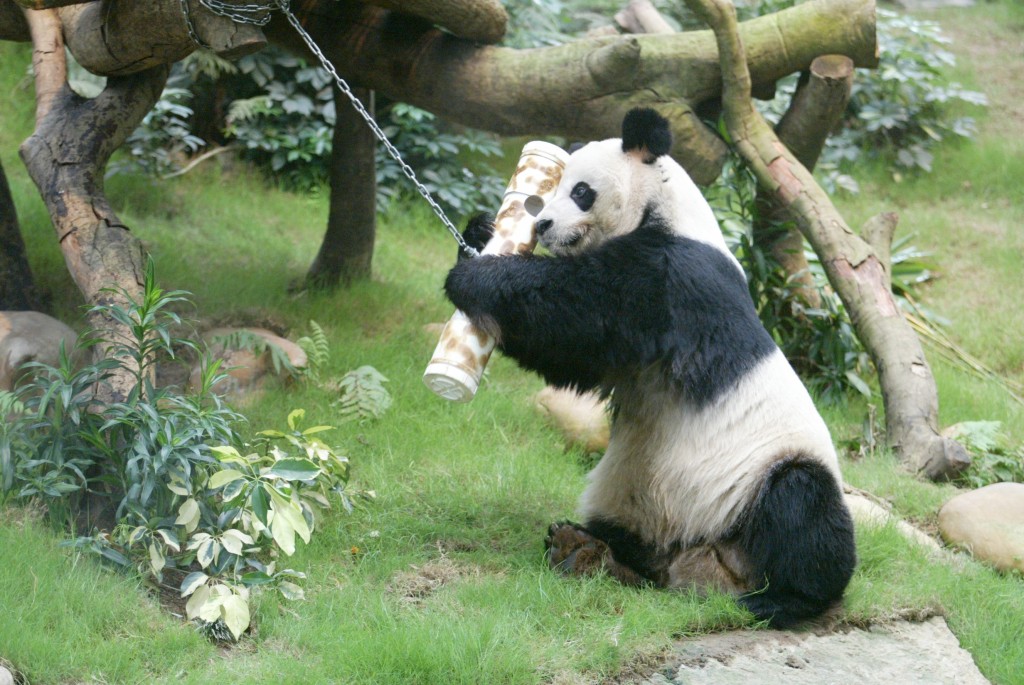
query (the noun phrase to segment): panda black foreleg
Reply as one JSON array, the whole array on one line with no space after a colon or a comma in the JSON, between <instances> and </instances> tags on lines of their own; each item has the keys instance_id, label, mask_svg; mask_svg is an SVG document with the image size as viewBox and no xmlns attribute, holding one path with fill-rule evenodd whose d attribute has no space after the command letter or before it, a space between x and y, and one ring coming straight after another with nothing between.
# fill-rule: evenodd
<instances>
[{"instance_id":1,"label":"panda black foreleg","mask_svg":"<svg viewBox=\"0 0 1024 685\"><path fill-rule=\"evenodd\" d=\"M853 525L839 486L830 472L818 463L793 459L776 464L738 532L736 541L745 559L755 590L740 597L740 602L758 618L769 622L772 627L783 628L820 615L840 600L853 572L856 561Z\"/></svg>"}]
</instances>

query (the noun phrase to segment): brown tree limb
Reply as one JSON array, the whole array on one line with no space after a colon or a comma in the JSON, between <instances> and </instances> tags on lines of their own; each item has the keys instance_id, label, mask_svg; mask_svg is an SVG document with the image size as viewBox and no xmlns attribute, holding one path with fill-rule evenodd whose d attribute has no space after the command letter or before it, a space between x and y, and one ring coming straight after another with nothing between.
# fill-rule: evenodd
<instances>
[{"instance_id":1,"label":"brown tree limb","mask_svg":"<svg viewBox=\"0 0 1024 685\"><path fill-rule=\"evenodd\" d=\"M189 34L180 0L93 0L89 2L54 2L50 0L30 0L31 4L53 5L64 29L64 40L78 63L91 72L103 76L125 75L180 60L195 50L197 46ZM258 26L234 22L229 18L214 14L194 0L186 0L198 38L219 55L228 59L235 59L263 48L267 42ZM14 0L0 0L0 39L26 41L31 39L24 18L15 17L14 11L19 11ZM235 0L241 5L246 0Z\"/></svg>"},{"instance_id":2,"label":"brown tree limb","mask_svg":"<svg viewBox=\"0 0 1024 685\"><path fill-rule=\"evenodd\" d=\"M675 29L668 23L649 0L629 0L627 6L615 14L614 21L627 33L644 34L675 33Z\"/></svg>"},{"instance_id":3,"label":"brown tree limb","mask_svg":"<svg viewBox=\"0 0 1024 685\"><path fill-rule=\"evenodd\" d=\"M169 70L165 65L130 76L109 78L105 89L94 99L83 99L68 87L58 10L25 11L33 36L37 97L36 131L21 145L20 154L50 213L69 271L89 305L112 303L125 304L124 298L106 289L121 289L133 297L140 297L143 274L143 251L140 243L109 206L103 190L103 173L111 154L131 133L160 96ZM114 401L123 400L134 386L134 377L127 371L111 379L109 387L98 389L102 398ZM91 313L87 318L88 325L104 332L109 340L126 334L113 322Z\"/></svg>"},{"instance_id":4,"label":"brown tree limb","mask_svg":"<svg viewBox=\"0 0 1024 685\"><path fill-rule=\"evenodd\" d=\"M723 99L725 122L736 147L756 175L762 187L772 193L780 205L788 208L820 257L831 284L845 304L858 335L878 369L886 415L887 441L908 467L933 479L950 477L970 463L964 447L939 435L937 424L938 399L935 383L917 336L900 313L889 288L886 269L872 245L853 233L805 167L790 153L752 105L750 97L751 79L741 36L737 30L735 9L728 0L686 0L688 6L713 28L719 48L723 78ZM885 232L871 229L869 235L884 237Z\"/></svg>"},{"instance_id":5,"label":"brown tree limb","mask_svg":"<svg viewBox=\"0 0 1024 685\"><path fill-rule=\"evenodd\" d=\"M25 310L41 310L41 304L37 295L30 267L26 257L25 248L18 222L16 210L4 170L0 164L0 311Z\"/></svg>"},{"instance_id":6,"label":"brown tree limb","mask_svg":"<svg viewBox=\"0 0 1024 685\"><path fill-rule=\"evenodd\" d=\"M370 7L327 0L297 0L292 6L311 34L344 77L393 99L416 105L458 123L509 135L564 136L571 139L602 139L616 131L626 110L640 104L655 105L671 122L676 143L673 153L698 183L711 183L719 174L726 153L723 144L694 112L699 104L718 97L722 85L714 36L708 31L655 35L597 37L550 48L523 50L477 45L444 33L425 23ZM757 84L772 84L782 76L806 69L818 54L847 53L860 67L877 64L874 34L874 0L813 0L788 10L742 23L740 32L758 56L752 76ZM291 27L278 16L265 29L270 40L302 54L306 51Z\"/></svg>"},{"instance_id":7,"label":"brown tree limb","mask_svg":"<svg viewBox=\"0 0 1024 685\"><path fill-rule=\"evenodd\" d=\"M813 170L828 137L838 125L849 99L855 70L852 60L842 55L827 55L816 58L808 71L804 73L788 109L775 128L778 138L808 171ZM771 253L795 286L794 295L809 307L820 307L821 301L805 256L803 237L786 210L775 205L770 195L761 192L757 194L758 213L752 232L754 242Z\"/></svg>"},{"instance_id":8,"label":"brown tree limb","mask_svg":"<svg viewBox=\"0 0 1024 685\"><path fill-rule=\"evenodd\" d=\"M376 178L375 157L376 137L343 93L335 89L336 121L333 135L330 177L330 206L327 229L318 253L307 274L306 285L316 288L331 288L370 276L376 229ZM364 89L355 89L354 93L373 113L373 93Z\"/></svg>"},{"instance_id":9,"label":"brown tree limb","mask_svg":"<svg viewBox=\"0 0 1024 685\"><path fill-rule=\"evenodd\" d=\"M426 20L461 38L485 44L495 44L501 41L507 29L508 15L503 5L497 0L358 0L364 3L399 12Z\"/></svg>"}]
</instances>

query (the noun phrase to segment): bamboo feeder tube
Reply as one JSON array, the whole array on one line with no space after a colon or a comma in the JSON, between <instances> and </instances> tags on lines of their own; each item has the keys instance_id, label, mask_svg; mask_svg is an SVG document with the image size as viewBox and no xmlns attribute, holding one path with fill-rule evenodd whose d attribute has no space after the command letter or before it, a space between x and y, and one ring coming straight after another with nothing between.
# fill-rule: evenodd
<instances>
[{"instance_id":1,"label":"bamboo feeder tube","mask_svg":"<svg viewBox=\"0 0 1024 685\"><path fill-rule=\"evenodd\" d=\"M561 178L569 154L557 146L541 141L532 141L525 145L515 171L506 190L499 210L496 216L494 235L482 251L482 255L508 255L532 252L536 244L534 217L553 196ZM495 346L495 339L472 324L466 315L457 309L446 325L423 376L425 384L436 394L445 399L458 402L467 402L474 397L486 365Z\"/></svg>"}]
</instances>

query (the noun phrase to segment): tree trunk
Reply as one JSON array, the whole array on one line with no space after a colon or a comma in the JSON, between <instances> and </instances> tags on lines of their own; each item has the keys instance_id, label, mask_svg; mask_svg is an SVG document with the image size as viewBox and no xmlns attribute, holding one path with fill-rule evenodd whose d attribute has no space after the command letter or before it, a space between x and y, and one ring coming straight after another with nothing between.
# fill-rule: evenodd
<instances>
[{"instance_id":1,"label":"tree trunk","mask_svg":"<svg viewBox=\"0 0 1024 685\"><path fill-rule=\"evenodd\" d=\"M331 288L370 276L375 237L376 200L375 135L344 94L335 88L336 121L333 135L330 177L331 192L328 225L320 250L309 270L306 280L307 285L316 288ZM373 114L372 91L355 87L353 92Z\"/></svg>"},{"instance_id":2,"label":"tree trunk","mask_svg":"<svg viewBox=\"0 0 1024 685\"><path fill-rule=\"evenodd\" d=\"M756 175L762 187L797 218L800 227L820 257L832 285L846 305L858 335L878 369L886 413L887 441L908 467L933 479L950 477L970 463L964 447L939 435L937 427L937 390L918 338L900 313L892 295L886 259L895 223L895 216L883 217L865 227L863 238L855 235L804 166L790 153L752 105L750 97L751 81L742 40L737 28L735 9L728 0L686 0L688 6L713 28L720 49L725 121L735 146Z\"/></svg>"},{"instance_id":3,"label":"tree trunk","mask_svg":"<svg viewBox=\"0 0 1024 685\"><path fill-rule=\"evenodd\" d=\"M840 121L849 99L855 71L852 60L842 55L829 55L816 58L808 71L803 76L789 107L775 129L778 138L808 171L812 171L828 137ZM759 191L757 198L758 211L752 232L754 242L769 251L795 285L794 294L807 306L818 308L822 303L805 257L803 237L789 212L776 205L771 195Z\"/></svg>"},{"instance_id":4,"label":"tree trunk","mask_svg":"<svg viewBox=\"0 0 1024 685\"><path fill-rule=\"evenodd\" d=\"M721 79L714 37L709 31L656 35L598 37L544 49L524 50L478 45L438 31L431 24L362 5L322 0L292 3L308 31L343 75L394 100L407 102L464 125L508 135L564 136L570 139L603 139L616 132L626 111L635 105L653 105L670 120L676 142L673 155L698 183L708 184L718 177L725 154L724 145L694 112L697 105L720 95ZM806 68L820 54L847 54L861 67L877 64L874 30L874 0L814 0L781 12L742 23L740 31L751 50L754 82L770 85L783 76ZM269 39L301 54L307 52L292 27L277 15L265 30Z\"/></svg>"},{"instance_id":5,"label":"tree trunk","mask_svg":"<svg viewBox=\"0 0 1024 685\"><path fill-rule=\"evenodd\" d=\"M129 76L109 78L105 90L94 99L83 99L68 87L60 19L57 10L25 11L33 37L33 60L36 82L36 131L21 145L21 156L48 209L70 273L89 304L109 303L126 304L122 294L107 289L122 290L132 297L139 298L143 279L143 251L140 243L114 213L103 193L103 173L111 154L137 126L162 93L169 67L163 66ZM100 397L108 401L123 400L134 386L133 376L127 372L111 378L109 387L99 389ZM86 322L111 339L127 334L114 322L92 313Z\"/></svg>"},{"instance_id":6,"label":"tree trunk","mask_svg":"<svg viewBox=\"0 0 1024 685\"><path fill-rule=\"evenodd\" d=\"M0 310L38 310L42 307L36 293L30 267L26 257L24 244L18 224L16 211L3 167L0 164Z\"/></svg>"}]
</instances>

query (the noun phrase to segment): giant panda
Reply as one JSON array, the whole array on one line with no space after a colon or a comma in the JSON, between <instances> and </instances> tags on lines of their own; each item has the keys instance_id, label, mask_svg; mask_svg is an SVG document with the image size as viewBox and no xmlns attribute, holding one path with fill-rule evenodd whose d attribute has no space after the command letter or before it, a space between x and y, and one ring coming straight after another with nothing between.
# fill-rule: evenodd
<instances>
[{"instance_id":1,"label":"giant panda","mask_svg":"<svg viewBox=\"0 0 1024 685\"><path fill-rule=\"evenodd\" d=\"M551 255L486 256L458 261L445 281L446 296L475 323L495 336L500 350L556 386L598 391L610 397L613 431L606 452L590 474L578 508L583 523L553 523L544 542L550 566L568 574L608 573L627 584L733 593L757 618L782 628L819 616L839 602L856 566L853 525L842 495L840 471L830 434L805 388L758 318L740 265L730 253L710 207L683 169L668 156L672 140L668 122L652 109L634 109L622 121L622 138L591 142L571 154L553 199L536 215L536 234ZM466 233L487 234L485 219L476 221Z\"/></svg>"}]
</instances>

